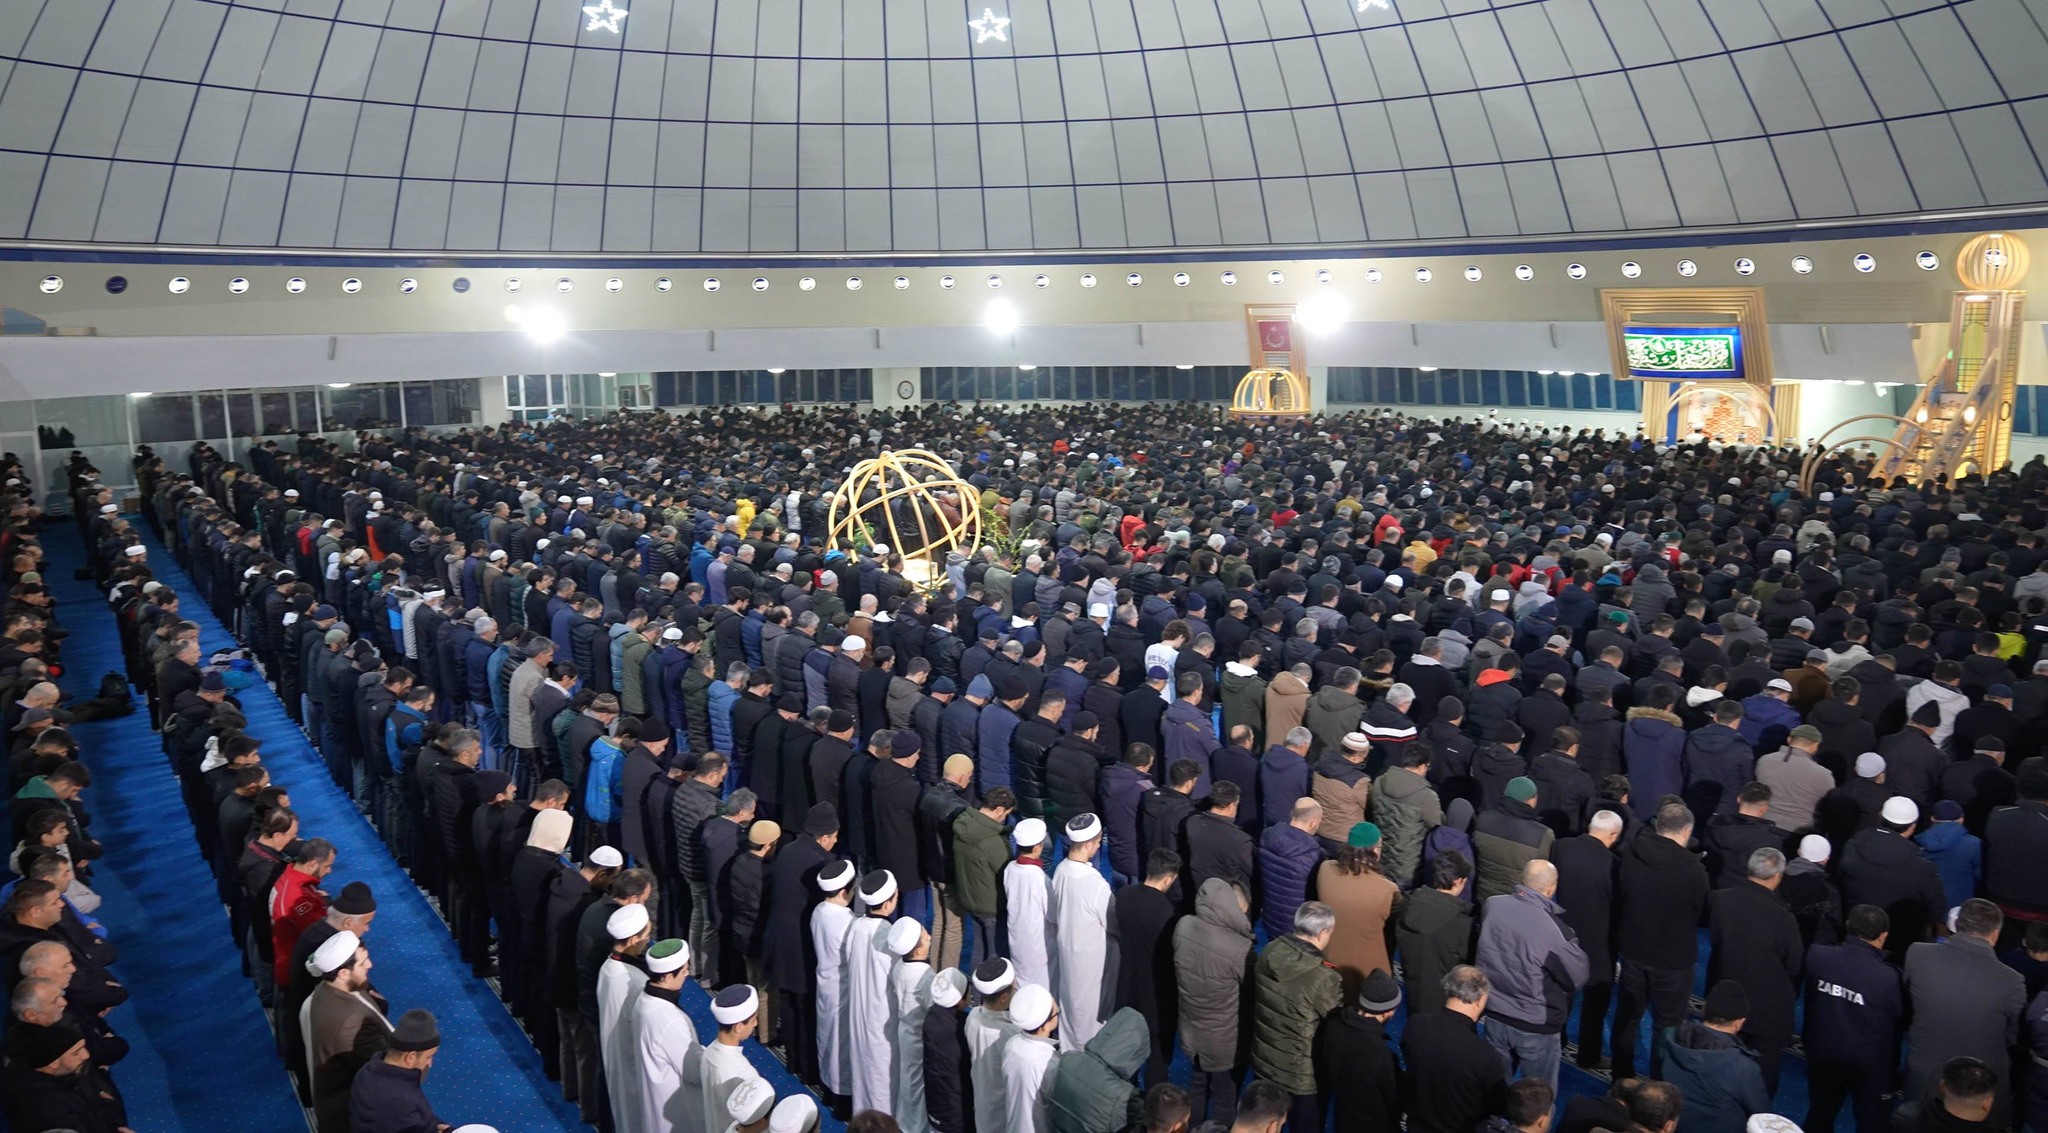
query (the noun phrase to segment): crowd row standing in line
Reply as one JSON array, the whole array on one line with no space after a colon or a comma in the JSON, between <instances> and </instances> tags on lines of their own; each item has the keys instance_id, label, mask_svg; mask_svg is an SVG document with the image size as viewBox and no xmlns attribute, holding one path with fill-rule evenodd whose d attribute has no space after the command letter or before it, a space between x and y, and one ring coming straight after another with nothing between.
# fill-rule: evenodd
<instances>
[{"instance_id":1,"label":"crowd row standing in line","mask_svg":"<svg viewBox=\"0 0 2048 1133\"><path fill-rule=\"evenodd\" d=\"M1705 1130L1767 1110L1803 988L1812 1125L1830 1125L1845 1100L1875 1129L1909 1029L1908 1119L1937 1125L1988 1098L1993 1126L2029 1119L2013 1060L2048 938L1993 956L2002 931L2048 912L2033 875L2048 769L2023 764L2044 709L2040 465L1954 486L1860 485L1840 466L1813 500L1788 483L1799 453L1351 417L1300 427L1191 426L1190 411L1105 406L947 416L639 418L440 437L366 438L359 451L256 449L246 469L199 449L186 477L138 460L155 521L302 716L335 773L442 907L479 972L490 969L591 1121L620 1124L663 1076L616 1046L602 980L610 914L648 902L727 1009L746 1004L791 1068L838 1106L889 1113L908 1128L1119 1128L1141 1112L1138 1072L1170 1116L1175 1045L1192 1060L1191 1119L1232 1122L1245 1069L1286 1095L1284 1121L1465 1131L1491 1120L1549 1108L1571 1004L1580 1000L1577 1058L1598 1067L1610 1004L1617 1095ZM939 502L999 513L1026 542L950 554L936 594L911 589L888 547L843 556L817 542L831 472L874 444L950 449L983 497ZM566 944L557 899L618 869ZM1687 1019L1701 924L1711 939L1706 1019ZM1655 1086L1636 1090L1637 1028L1648 1013ZM1409 1015L1398 1061L1379 1029L1404 997Z\"/></svg>"}]
</instances>

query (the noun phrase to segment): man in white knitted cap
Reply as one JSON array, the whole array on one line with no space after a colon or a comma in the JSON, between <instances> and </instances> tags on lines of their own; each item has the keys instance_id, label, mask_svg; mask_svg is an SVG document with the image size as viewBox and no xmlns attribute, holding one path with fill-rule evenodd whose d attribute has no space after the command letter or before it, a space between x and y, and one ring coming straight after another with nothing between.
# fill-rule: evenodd
<instances>
[{"instance_id":1,"label":"man in white knitted cap","mask_svg":"<svg viewBox=\"0 0 2048 1133\"><path fill-rule=\"evenodd\" d=\"M1015 963L1019 981L1051 985L1050 949L1054 933L1050 910L1051 882L1045 861L1048 831L1042 818L1025 818L1012 831L1018 848L1016 858L1004 867L1003 879L1007 955Z\"/></svg>"},{"instance_id":2,"label":"man in white knitted cap","mask_svg":"<svg viewBox=\"0 0 2048 1133\"><path fill-rule=\"evenodd\" d=\"M640 959L651 940L651 917L644 903L619 906L607 919L606 930L613 943L610 953L600 966L597 983L599 1051L606 1070L604 1077L616 1124L616 1115L631 1107L644 1089L626 1015L635 1001L639 999L648 975Z\"/></svg>"},{"instance_id":3,"label":"man in white knitted cap","mask_svg":"<svg viewBox=\"0 0 2048 1133\"><path fill-rule=\"evenodd\" d=\"M849 930L845 946L847 1021L846 1042L860 1055L852 1060L851 1093L854 1111L874 1109L893 1113L895 1060L890 977L898 960L887 949L888 930L899 901L896 878L886 870L875 870L862 878L858 890L859 907L864 911Z\"/></svg>"},{"instance_id":4,"label":"man in white knitted cap","mask_svg":"<svg viewBox=\"0 0 2048 1133\"><path fill-rule=\"evenodd\" d=\"M1014 964L997 956L976 967L971 974L970 985L980 1001L968 1014L962 1028L970 1062L969 1075L972 1091L974 1128L979 1129L1001 1129L1004 1111L1001 1061L996 1048L1016 1030L1009 1017L1009 1007L1019 986Z\"/></svg>"},{"instance_id":5,"label":"man in white knitted cap","mask_svg":"<svg viewBox=\"0 0 2048 1133\"><path fill-rule=\"evenodd\" d=\"M851 905L857 872L852 861L839 859L820 867L816 882L823 896L812 912L809 926L816 964L814 996L816 1015L816 1039L821 1083L831 1098L844 1098L850 1091L851 1049L847 1040L845 962L847 938L855 920Z\"/></svg>"},{"instance_id":6,"label":"man in white knitted cap","mask_svg":"<svg viewBox=\"0 0 2048 1133\"><path fill-rule=\"evenodd\" d=\"M760 1007L760 997L754 988L745 984L735 984L720 990L713 1000L711 1012L718 1025L717 1037L703 1049L701 1064L702 1102L702 1129L707 1133L722 1133L731 1122L729 1104L733 1092L747 1081L762 1078L747 1057L742 1044L755 1033Z\"/></svg>"},{"instance_id":7,"label":"man in white knitted cap","mask_svg":"<svg viewBox=\"0 0 2048 1133\"><path fill-rule=\"evenodd\" d=\"M1050 990L1040 985L1026 984L1018 990L1011 1003L1010 1014L1017 1031L1004 1040L994 1052L1001 1060L1004 1086L1004 1112L998 1128L1010 1133L1051 1133L1052 1128L1046 1106L1047 1086L1060 1051L1052 1036L1061 1025L1061 1011Z\"/></svg>"},{"instance_id":8,"label":"man in white knitted cap","mask_svg":"<svg viewBox=\"0 0 2048 1133\"><path fill-rule=\"evenodd\" d=\"M1103 983L1107 957L1108 919L1112 896L1109 884L1092 862L1102 845L1103 826L1093 813L1076 816L1066 826L1067 855L1055 872L1050 892L1057 953L1057 994L1068 1015L1067 1025L1061 1028L1061 1050L1081 1050L1103 1023Z\"/></svg>"},{"instance_id":9,"label":"man in white knitted cap","mask_svg":"<svg viewBox=\"0 0 2048 1133\"><path fill-rule=\"evenodd\" d=\"M925 1015L931 1004L932 967L929 961L930 936L916 919L907 916L891 924L886 941L887 950L899 960L891 974L891 988L894 1007L893 1025L895 1045L895 1117L903 1133L930 1133L924 1097L924 1056L922 1031Z\"/></svg>"},{"instance_id":10,"label":"man in white knitted cap","mask_svg":"<svg viewBox=\"0 0 2048 1133\"><path fill-rule=\"evenodd\" d=\"M678 998L691 973L691 952L685 941L670 939L653 943L645 953L647 977L642 993L628 1008L625 1027L630 1037L630 1057L637 1069L639 1093L630 1098L614 1094L614 1117L617 1133L699 1133L703 1117L699 1068L699 1045L695 1025L681 1007Z\"/></svg>"}]
</instances>

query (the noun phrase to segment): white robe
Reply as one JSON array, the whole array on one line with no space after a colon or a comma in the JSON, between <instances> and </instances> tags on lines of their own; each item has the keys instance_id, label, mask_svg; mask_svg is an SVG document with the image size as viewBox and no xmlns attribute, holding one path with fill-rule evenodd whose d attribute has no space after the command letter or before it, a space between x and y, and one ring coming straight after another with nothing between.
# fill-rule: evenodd
<instances>
[{"instance_id":1,"label":"white robe","mask_svg":"<svg viewBox=\"0 0 2048 1133\"><path fill-rule=\"evenodd\" d=\"M884 947L890 922L882 917L866 916L852 923L846 942L847 1045L850 1051L858 1051L860 1056L852 1059L851 1090L854 1112L871 1109L893 1113L895 1054L894 1006L889 977L898 960Z\"/></svg>"},{"instance_id":2,"label":"white robe","mask_svg":"<svg viewBox=\"0 0 2048 1133\"><path fill-rule=\"evenodd\" d=\"M704 1133L701 1074L702 1048L693 1022L678 1004L644 992L627 1010L625 1026L630 1035L639 1068L641 1091L622 1108L615 1103L614 1116L619 1133L636 1130L646 1133Z\"/></svg>"},{"instance_id":3,"label":"white robe","mask_svg":"<svg viewBox=\"0 0 2048 1133\"><path fill-rule=\"evenodd\" d=\"M1063 1014L1059 1028L1059 1050L1080 1051L1103 1026L1103 995L1111 888L1092 863L1069 860L1062 861L1054 874L1052 886L1052 908L1055 925L1057 986L1053 989Z\"/></svg>"},{"instance_id":4,"label":"white robe","mask_svg":"<svg viewBox=\"0 0 2048 1133\"><path fill-rule=\"evenodd\" d=\"M1004 1117L1003 1077L999 1048L1003 1040L1016 1032L1005 1011L994 1011L984 1006L976 1006L968 1014L963 1029L970 1056L970 1080L972 1088L974 1126L977 1131L1002 1130Z\"/></svg>"},{"instance_id":5,"label":"white robe","mask_svg":"<svg viewBox=\"0 0 2048 1133\"><path fill-rule=\"evenodd\" d=\"M613 1112L620 1116L617 1133L642 1133L642 1129L623 1116L637 1110L637 1100L644 1091L639 1060L626 1015L642 995L648 974L637 965L609 956L601 966L597 981L599 1049Z\"/></svg>"},{"instance_id":6,"label":"white robe","mask_svg":"<svg viewBox=\"0 0 2048 1133\"><path fill-rule=\"evenodd\" d=\"M845 943L854 920L851 908L827 902L819 904L813 912L810 927L817 962L815 995L817 1019L816 1041L821 1078L827 1089L838 1094L848 1094L851 1058L846 1036Z\"/></svg>"},{"instance_id":7,"label":"white robe","mask_svg":"<svg viewBox=\"0 0 2048 1133\"><path fill-rule=\"evenodd\" d=\"M896 1106L893 1112L902 1133L929 1133L929 1119L925 1101L922 1026L932 1002L930 992L933 975L931 964L923 961L898 963L890 978L896 1010L895 1093Z\"/></svg>"},{"instance_id":8,"label":"white robe","mask_svg":"<svg viewBox=\"0 0 2048 1133\"><path fill-rule=\"evenodd\" d=\"M1007 929L1006 954L1015 967L1018 984L1033 983L1050 987L1052 980L1051 955L1053 927L1050 911L1051 885L1045 868L1013 861L1005 866L1003 876L1005 894L1004 919Z\"/></svg>"},{"instance_id":9,"label":"white robe","mask_svg":"<svg viewBox=\"0 0 2048 1133\"><path fill-rule=\"evenodd\" d=\"M743 1046L731 1046L715 1040L702 1048L701 1063L703 1129L723 1131L733 1124L728 1105L731 1094L746 1080L763 1077L747 1058Z\"/></svg>"},{"instance_id":10,"label":"white robe","mask_svg":"<svg viewBox=\"0 0 2048 1133\"><path fill-rule=\"evenodd\" d=\"M1016 1032L994 1049L1001 1060L1005 1094L1002 1130L1006 1133L1053 1133L1046 1108L1060 1051L1052 1039Z\"/></svg>"}]
</instances>

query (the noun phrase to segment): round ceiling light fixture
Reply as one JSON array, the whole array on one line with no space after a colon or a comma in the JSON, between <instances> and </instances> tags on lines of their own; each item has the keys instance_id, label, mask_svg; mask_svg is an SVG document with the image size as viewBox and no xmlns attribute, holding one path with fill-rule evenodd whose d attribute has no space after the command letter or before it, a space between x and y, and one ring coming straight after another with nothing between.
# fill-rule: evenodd
<instances>
[{"instance_id":1,"label":"round ceiling light fixture","mask_svg":"<svg viewBox=\"0 0 2048 1133\"><path fill-rule=\"evenodd\" d=\"M951 275L945 275L940 278L939 284L943 290L953 290L957 285L957 281L955 277Z\"/></svg>"},{"instance_id":2,"label":"round ceiling light fixture","mask_svg":"<svg viewBox=\"0 0 2048 1133\"><path fill-rule=\"evenodd\" d=\"M655 289L660 293L665 293L670 291L673 286L673 282L671 278L667 277L660 277L655 282Z\"/></svg>"},{"instance_id":3,"label":"round ceiling light fixture","mask_svg":"<svg viewBox=\"0 0 2048 1133\"><path fill-rule=\"evenodd\" d=\"M850 276L846 279L845 286L850 291L858 291L862 288L863 284L861 277L857 276Z\"/></svg>"},{"instance_id":4,"label":"round ceiling light fixture","mask_svg":"<svg viewBox=\"0 0 2048 1133\"><path fill-rule=\"evenodd\" d=\"M1126 279L1127 285L1134 288L1141 286L1143 282L1142 274L1135 272L1127 274Z\"/></svg>"},{"instance_id":5,"label":"round ceiling light fixture","mask_svg":"<svg viewBox=\"0 0 2048 1133\"><path fill-rule=\"evenodd\" d=\"M407 277L399 280L398 289L401 294L411 294L417 291L419 284L416 278ZM235 291L235 282L244 282L239 280L231 282L230 290Z\"/></svg>"},{"instance_id":6,"label":"round ceiling light fixture","mask_svg":"<svg viewBox=\"0 0 2048 1133\"><path fill-rule=\"evenodd\" d=\"M1221 273L1220 278L1221 283L1226 286L1235 286L1238 280L1236 271L1226 270Z\"/></svg>"},{"instance_id":7,"label":"round ceiling light fixture","mask_svg":"<svg viewBox=\"0 0 2048 1133\"><path fill-rule=\"evenodd\" d=\"M60 292L65 284L61 276L51 275L44 277L40 284L40 291L45 294L54 294Z\"/></svg>"},{"instance_id":8,"label":"round ceiling light fixture","mask_svg":"<svg viewBox=\"0 0 2048 1133\"><path fill-rule=\"evenodd\" d=\"M574 288L574 284L572 279L565 277L558 280L556 285L558 292L563 293L571 292Z\"/></svg>"},{"instance_id":9,"label":"round ceiling light fixture","mask_svg":"<svg viewBox=\"0 0 2048 1133\"><path fill-rule=\"evenodd\" d=\"M618 277L609 277L606 281L605 286L607 291L611 293L619 293L623 288L623 280Z\"/></svg>"},{"instance_id":10,"label":"round ceiling light fixture","mask_svg":"<svg viewBox=\"0 0 2048 1133\"><path fill-rule=\"evenodd\" d=\"M300 277L292 277L286 281L285 289L291 294L301 294L307 290L307 281Z\"/></svg>"},{"instance_id":11,"label":"round ceiling light fixture","mask_svg":"<svg viewBox=\"0 0 2048 1133\"><path fill-rule=\"evenodd\" d=\"M1858 272L1867 274L1875 271L1876 265L1875 257L1867 253L1859 253L1853 259L1853 265Z\"/></svg>"},{"instance_id":12,"label":"round ceiling light fixture","mask_svg":"<svg viewBox=\"0 0 2048 1133\"><path fill-rule=\"evenodd\" d=\"M189 278L180 276L172 278L168 284L168 290L175 295L181 295L187 293L191 287Z\"/></svg>"},{"instance_id":13,"label":"round ceiling light fixture","mask_svg":"<svg viewBox=\"0 0 2048 1133\"><path fill-rule=\"evenodd\" d=\"M1432 281L1433 277L1433 273L1429 267L1419 267L1415 269L1414 276L1417 282L1426 284Z\"/></svg>"},{"instance_id":14,"label":"round ceiling light fixture","mask_svg":"<svg viewBox=\"0 0 2048 1133\"><path fill-rule=\"evenodd\" d=\"M703 289L708 293L714 293L720 290L721 282L718 277L706 277L702 282Z\"/></svg>"},{"instance_id":15,"label":"round ceiling light fixture","mask_svg":"<svg viewBox=\"0 0 2048 1133\"><path fill-rule=\"evenodd\" d=\"M342 282L341 289L345 294L357 294L362 290L363 284L361 279L352 277L346 279Z\"/></svg>"},{"instance_id":16,"label":"round ceiling light fixture","mask_svg":"<svg viewBox=\"0 0 2048 1133\"><path fill-rule=\"evenodd\" d=\"M1621 273L1625 278L1632 279L1639 278L1642 273L1641 265L1634 261L1626 261L1621 266Z\"/></svg>"},{"instance_id":17,"label":"round ceiling light fixture","mask_svg":"<svg viewBox=\"0 0 2048 1133\"><path fill-rule=\"evenodd\" d=\"M1283 272L1277 269L1269 271L1267 278L1270 285L1280 285L1285 283L1285 277Z\"/></svg>"},{"instance_id":18,"label":"round ceiling light fixture","mask_svg":"<svg viewBox=\"0 0 2048 1133\"><path fill-rule=\"evenodd\" d=\"M1097 286L1098 281L1096 276L1092 273L1085 273L1079 278L1080 285L1084 288L1093 288Z\"/></svg>"},{"instance_id":19,"label":"round ceiling light fixture","mask_svg":"<svg viewBox=\"0 0 2048 1133\"><path fill-rule=\"evenodd\" d=\"M1377 284L1381 282L1383 277L1381 271L1376 268L1369 268L1365 273L1366 282L1370 284Z\"/></svg>"},{"instance_id":20,"label":"round ceiling light fixture","mask_svg":"<svg viewBox=\"0 0 2048 1133\"><path fill-rule=\"evenodd\" d=\"M1043 274L1036 274L1033 279L1033 286L1041 290L1049 288L1050 284L1050 279L1049 275Z\"/></svg>"},{"instance_id":21,"label":"round ceiling light fixture","mask_svg":"<svg viewBox=\"0 0 2048 1133\"><path fill-rule=\"evenodd\" d=\"M1814 270L1814 262L1810 257L1803 255L1795 255L1792 260L1792 266L1794 271L1799 274L1811 274Z\"/></svg>"},{"instance_id":22,"label":"round ceiling light fixture","mask_svg":"<svg viewBox=\"0 0 2048 1133\"><path fill-rule=\"evenodd\" d=\"M1582 280L1586 278L1587 272L1585 265L1578 263L1571 263L1567 265L1566 273L1569 278L1575 280Z\"/></svg>"},{"instance_id":23,"label":"round ceiling light fixture","mask_svg":"<svg viewBox=\"0 0 2048 1133\"><path fill-rule=\"evenodd\" d=\"M1682 259L1677 262L1676 269L1680 276L1689 278L1697 275L1698 269L1697 263L1690 259Z\"/></svg>"},{"instance_id":24,"label":"round ceiling light fixture","mask_svg":"<svg viewBox=\"0 0 2048 1133\"><path fill-rule=\"evenodd\" d=\"M229 280L228 289L231 294L243 294L248 292L250 288L250 281L243 277L237 277ZM402 291L406 290L402 281L401 286Z\"/></svg>"},{"instance_id":25,"label":"round ceiling light fixture","mask_svg":"<svg viewBox=\"0 0 2048 1133\"><path fill-rule=\"evenodd\" d=\"M1000 289L1003 285L1003 281L1001 276L996 274L991 274L985 278L987 286L992 289Z\"/></svg>"},{"instance_id":26,"label":"round ceiling light fixture","mask_svg":"<svg viewBox=\"0 0 2048 1133\"><path fill-rule=\"evenodd\" d=\"M1187 272L1176 272L1172 278L1174 285L1180 287L1185 287L1189 285L1190 278Z\"/></svg>"},{"instance_id":27,"label":"round ceiling light fixture","mask_svg":"<svg viewBox=\"0 0 2048 1133\"><path fill-rule=\"evenodd\" d=\"M1465 279L1470 282L1478 282L1482 280L1483 276L1482 269L1476 265L1469 265L1464 268L1463 274Z\"/></svg>"},{"instance_id":28,"label":"round ceiling light fixture","mask_svg":"<svg viewBox=\"0 0 2048 1133\"><path fill-rule=\"evenodd\" d=\"M910 279L906 276L896 276L892 282L895 289L900 291L907 290L910 286Z\"/></svg>"},{"instance_id":29,"label":"round ceiling light fixture","mask_svg":"<svg viewBox=\"0 0 2048 1133\"><path fill-rule=\"evenodd\" d=\"M1316 273L1317 282L1323 284L1328 284L1333 282L1333 273L1328 269L1318 269Z\"/></svg>"},{"instance_id":30,"label":"round ceiling light fixture","mask_svg":"<svg viewBox=\"0 0 2048 1133\"><path fill-rule=\"evenodd\" d=\"M1737 274L1745 276L1753 274L1756 269L1755 261L1748 257L1740 257L1734 261L1734 267Z\"/></svg>"},{"instance_id":31,"label":"round ceiling light fixture","mask_svg":"<svg viewBox=\"0 0 2048 1133\"><path fill-rule=\"evenodd\" d=\"M752 280L751 287L756 292L764 292L768 290L770 286L770 281L764 277L757 277Z\"/></svg>"},{"instance_id":32,"label":"round ceiling light fixture","mask_svg":"<svg viewBox=\"0 0 2048 1133\"><path fill-rule=\"evenodd\" d=\"M1527 264L1520 264L1515 267L1514 274L1517 280L1522 281L1528 281L1533 279L1534 275L1534 271L1532 266Z\"/></svg>"},{"instance_id":33,"label":"round ceiling light fixture","mask_svg":"<svg viewBox=\"0 0 2048 1133\"><path fill-rule=\"evenodd\" d=\"M1922 270L1931 271L1939 269L1940 264L1940 257L1934 252L1930 250L1922 250L1915 255L1915 264Z\"/></svg>"}]
</instances>

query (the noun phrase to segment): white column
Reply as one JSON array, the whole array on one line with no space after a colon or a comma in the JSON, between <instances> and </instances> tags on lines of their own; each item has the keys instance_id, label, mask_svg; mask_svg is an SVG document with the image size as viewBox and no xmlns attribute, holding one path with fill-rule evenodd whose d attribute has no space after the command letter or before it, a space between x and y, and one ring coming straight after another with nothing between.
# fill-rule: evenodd
<instances>
[{"instance_id":1,"label":"white column","mask_svg":"<svg viewBox=\"0 0 2048 1133\"><path fill-rule=\"evenodd\" d=\"M1319 413L1327 412L1328 408L1329 375L1327 366L1310 365L1303 376L1308 384L1310 403L1314 412Z\"/></svg>"}]
</instances>

